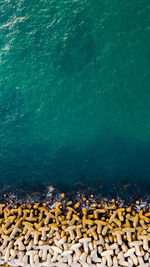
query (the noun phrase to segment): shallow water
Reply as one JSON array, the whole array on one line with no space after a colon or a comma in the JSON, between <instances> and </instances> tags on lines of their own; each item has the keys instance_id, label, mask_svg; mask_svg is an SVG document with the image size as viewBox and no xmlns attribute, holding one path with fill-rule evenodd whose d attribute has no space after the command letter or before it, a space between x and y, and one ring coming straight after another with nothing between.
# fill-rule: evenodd
<instances>
[{"instance_id":1,"label":"shallow water","mask_svg":"<svg viewBox=\"0 0 150 267\"><path fill-rule=\"evenodd\" d=\"M150 0L140 1L120 0L108 1L102 0L95 1L81 0L75 1L38 0L34 1L24 0L2 0L0 4L0 138L0 184L7 186L33 186L37 184L53 184L58 187L70 190L74 185L78 186L84 184L84 188L92 186L101 188L102 181L110 190L112 184L133 182L143 186L149 184L150 168L150 33Z\"/></svg>"}]
</instances>

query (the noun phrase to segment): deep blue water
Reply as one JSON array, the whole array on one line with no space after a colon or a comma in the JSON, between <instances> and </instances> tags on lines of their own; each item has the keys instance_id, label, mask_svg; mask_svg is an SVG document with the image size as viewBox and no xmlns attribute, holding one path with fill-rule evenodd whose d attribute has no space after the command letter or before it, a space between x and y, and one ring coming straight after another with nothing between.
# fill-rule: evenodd
<instances>
[{"instance_id":1,"label":"deep blue water","mask_svg":"<svg viewBox=\"0 0 150 267\"><path fill-rule=\"evenodd\" d=\"M84 0L38 0L34 1L28 0L0 0L0 183L4 185L19 186L42 184L53 184L57 187L70 189L80 181L87 185L100 186L102 182L111 188L112 184L129 182L148 185L150 180L150 0L131 0L96 0L92 1Z\"/></svg>"}]
</instances>

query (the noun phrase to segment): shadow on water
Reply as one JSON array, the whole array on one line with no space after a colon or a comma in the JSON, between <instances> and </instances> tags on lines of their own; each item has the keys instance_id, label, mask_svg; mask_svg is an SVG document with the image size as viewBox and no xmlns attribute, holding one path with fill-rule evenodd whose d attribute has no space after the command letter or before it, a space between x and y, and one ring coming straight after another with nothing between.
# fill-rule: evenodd
<instances>
[{"instance_id":1,"label":"shadow on water","mask_svg":"<svg viewBox=\"0 0 150 267\"><path fill-rule=\"evenodd\" d=\"M57 42L55 46L55 50L53 52L53 65L54 69L58 71L59 74L62 73L66 75L71 75L76 72L79 73L84 67L89 65L89 63L94 61L95 63L95 51L96 49L94 40L91 32L92 30L90 29L91 25L88 18L87 17L86 10L80 10L79 14L72 14L71 18L72 24L71 22L72 27L68 27L67 31L67 36L64 38L58 38Z\"/></svg>"},{"instance_id":2,"label":"shadow on water","mask_svg":"<svg viewBox=\"0 0 150 267\"><path fill-rule=\"evenodd\" d=\"M109 195L115 192L121 195L121 186L119 190L119 185L124 186L125 190L128 194L137 193L149 193L150 179L149 180L150 170L150 147L145 144L130 140L114 137L107 135L105 139L101 139L88 147L82 147L78 150L74 147L63 146L54 153L54 147L49 148L38 144L31 147L22 147L17 152L12 150L7 150L1 159L0 174L0 182L2 186L13 188L20 187L25 190L41 190L45 185L52 184L61 191L82 190L87 190L93 189L106 195Z\"/></svg>"}]
</instances>

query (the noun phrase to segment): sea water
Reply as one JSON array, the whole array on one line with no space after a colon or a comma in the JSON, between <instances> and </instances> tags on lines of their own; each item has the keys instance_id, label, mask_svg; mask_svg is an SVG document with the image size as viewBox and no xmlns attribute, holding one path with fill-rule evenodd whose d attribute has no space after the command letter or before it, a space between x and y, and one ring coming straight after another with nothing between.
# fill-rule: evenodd
<instances>
[{"instance_id":1,"label":"sea water","mask_svg":"<svg viewBox=\"0 0 150 267\"><path fill-rule=\"evenodd\" d=\"M0 0L0 185L12 188L51 184L62 189L72 190L73 186L77 188L83 184L84 190L90 186L101 189L101 185L105 184L110 189L115 183L144 185L147 190L150 178L150 0L131 0L39 0Z\"/></svg>"}]
</instances>

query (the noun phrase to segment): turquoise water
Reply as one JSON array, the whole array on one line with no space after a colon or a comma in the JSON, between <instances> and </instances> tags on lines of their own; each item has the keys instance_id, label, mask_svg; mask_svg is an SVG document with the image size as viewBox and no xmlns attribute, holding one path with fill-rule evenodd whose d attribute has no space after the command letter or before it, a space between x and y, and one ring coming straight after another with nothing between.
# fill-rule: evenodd
<instances>
[{"instance_id":1,"label":"turquoise water","mask_svg":"<svg viewBox=\"0 0 150 267\"><path fill-rule=\"evenodd\" d=\"M93 1L85 0L32 0L0 0L0 7L0 158L0 184L13 186L37 184L52 184L70 189L79 181L96 186L102 182L110 184L119 182L123 183L128 181L148 183L150 175L150 0L131 0L97 0Z\"/></svg>"}]
</instances>

